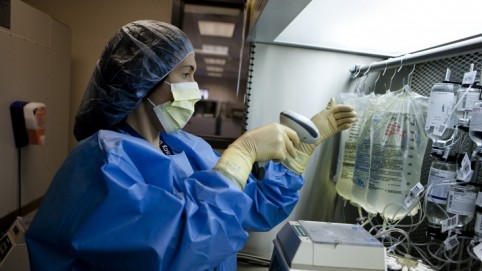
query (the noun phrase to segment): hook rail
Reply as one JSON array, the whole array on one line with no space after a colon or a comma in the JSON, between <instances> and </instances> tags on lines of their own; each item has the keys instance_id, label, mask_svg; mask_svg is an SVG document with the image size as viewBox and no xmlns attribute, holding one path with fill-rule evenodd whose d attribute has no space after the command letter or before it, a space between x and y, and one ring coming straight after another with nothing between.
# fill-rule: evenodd
<instances>
[{"instance_id":1,"label":"hook rail","mask_svg":"<svg viewBox=\"0 0 482 271\"><path fill-rule=\"evenodd\" d=\"M435 60L477 51L482 51L482 37L477 37L470 39L422 51L406 54L399 57L392 58L382 61L372 63L368 65L356 65L349 69L354 79L361 74L366 74L367 71L371 72L398 67L401 65L411 65L416 64L430 60Z\"/></svg>"}]
</instances>

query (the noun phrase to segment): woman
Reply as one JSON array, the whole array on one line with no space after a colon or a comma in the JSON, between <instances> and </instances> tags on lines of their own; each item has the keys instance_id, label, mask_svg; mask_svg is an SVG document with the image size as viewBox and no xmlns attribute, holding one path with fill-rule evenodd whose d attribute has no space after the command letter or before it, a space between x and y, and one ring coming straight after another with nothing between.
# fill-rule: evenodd
<instances>
[{"instance_id":1,"label":"woman","mask_svg":"<svg viewBox=\"0 0 482 271\"><path fill-rule=\"evenodd\" d=\"M309 145L301 143L293 130L276 123L270 124L245 133L225 150L221 157L203 140L181 130L192 115L195 102L200 99L200 92L194 78L196 67L192 45L182 31L171 25L154 21L144 20L127 24L110 40L98 62L77 114L74 133L80 142L67 158L55 176L27 234L27 240L32 270L236 270L236 252L242 248L248 236L247 230L267 231L289 216L298 199L298 191L304 182L301 174L312 151L320 142L337 132L350 126L356 115L349 106L332 105L312 118L322 135L317 144ZM265 178L259 181L250 173L254 161L270 161L265 167Z\"/></svg>"}]
</instances>

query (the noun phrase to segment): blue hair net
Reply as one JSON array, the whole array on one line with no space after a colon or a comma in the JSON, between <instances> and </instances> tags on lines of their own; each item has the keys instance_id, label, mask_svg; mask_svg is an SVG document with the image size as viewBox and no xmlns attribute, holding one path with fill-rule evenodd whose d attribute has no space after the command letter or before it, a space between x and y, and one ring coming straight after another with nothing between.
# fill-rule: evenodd
<instances>
[{"instance_id":1,"label":"blue hair net","mask_svg":"<svg viewBox=\"0 0 482 271\"><path fill-rule=\"evenodd\" d=\"M170 24L149 20L140 20L128 24L122 27L118 32L107 44L96 66L86 90L75 119L74 132L75 137L79 141L88 137L101 129L110 129L121 121L138 106L142 99L158 84L181 62L193 51L192 45L185 33L176 27Z\"/></svg>"}]
</instances>

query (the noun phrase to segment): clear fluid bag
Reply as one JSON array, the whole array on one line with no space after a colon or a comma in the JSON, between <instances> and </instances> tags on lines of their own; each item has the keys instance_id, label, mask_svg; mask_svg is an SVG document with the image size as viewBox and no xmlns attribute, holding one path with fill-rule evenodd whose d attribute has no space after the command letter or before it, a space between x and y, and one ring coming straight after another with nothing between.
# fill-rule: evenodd
<instances>
[{"instance_id":1,"label":"clear fluid bag","mask_svg":"<svg viewBox=\"0 0 482 271\"><path fill-rule=\"evenodd\" d=\"M364 96L360 96L354 93L340 94L341 102L352 106L357 113L357 120L350 128L341 132L341 140L337 164L336 185L336 190L339 195L346 200L350 200L353 205L358 205L352 196L353 180L357 150L360 133L363 129L367 119L369 117L370 113L367 106L377 98L374 93Z\"/></svg>"},{"instance_id":2,"label":"clear fluid bag","mask_svg":"<svg viewBox=\"0 0 482 271\"><path fill-rule=\"evenodd\" d=\"M457 175L457 169L454 157L450 157L449 161L440 161L436 160L432 162L428 178L426 203L426 219L429 227L441 229L442 221L449 218L449 216L445 210L446 206L448 190L451 184L455 183Z\"/></svg>"},{"instance_id":3,"label":"clear fluid bag","mask_svg":"<svg viewBox=\"0 0 482 271\"><path fill-rule=\"evenodd\" d=\"M392 96L385 100L379 99L371 121L370 130L370 165L368 189L366 198L370 206L386 219L397 220L409 215L415 215L418 211L418 207L403 205L409 192L419 181L428 138L424 131L429 99L411 91L409 85L400 90L392 93Z\"/></svg>"},{"instance_id":4,"label":"clear fluid bag","mask_svg":"<svg viewBox=\"0 0 482 271\"><path fill-rule=\"evenodd\" d=\"M454 111L457 100L457 92L459 85L444 82L442 83L435 83L432 88L430 94L428 111L425 126L425 131L427 135L432 141L433 146L436 148L444 148L452 142L458 119Z\"/></svg>"},{"instance_id":5,"label":"clear fluid bag","mask_svg":"<svg viewBox=\"0 0 482 271\"><path fill-rule=\"evenodd\" d=\"M367 212L375 215L377 212L376 208L372 205L373 202L367 198L371 164L371 135L370 135L372 119L375 111L378 110L378 104L383 103L392 99L394 94L393 91L371 100L367 107L365 114L364 122L362 122L359 130L359 134L356 146L356 153L353 168L353 173L351 193L351 202L361 207Z\"/></svg>"}]
</instances>

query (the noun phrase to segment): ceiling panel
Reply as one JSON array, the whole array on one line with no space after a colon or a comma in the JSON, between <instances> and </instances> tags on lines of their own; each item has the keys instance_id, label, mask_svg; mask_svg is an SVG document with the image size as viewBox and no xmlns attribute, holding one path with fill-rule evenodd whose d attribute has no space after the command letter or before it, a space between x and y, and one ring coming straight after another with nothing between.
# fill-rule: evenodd
<instances>
[{"instance_id":1,"label":"ceiling panel","mask_svg":"<svg viewBox=\"0 0 482 271\"><path fill-rule=\"evenodd\" d=\"M182 26L183 31L190 37L196 52L196 59L198 63L198 67L197 76L208 76L207 66L203 59L207 57L217 57L225 60L225 65L213 64L223 67L222 78L237 78L239 73L240 53L242 49L243 25L243 10L238 8L234 8L222 6L214 6L199 4L194 4L186 3L184 7L184 18ZM225 23L230 23L234 24L234 30L233 37L221 37L210 35L201 35L198 26L200 21L216 22ZM213 55L203 50L203 45L218 46L226 46L228 49L228 55L224 56ZM240 2L238 0L231 2Z\"/></svg>"}]
</instances>

